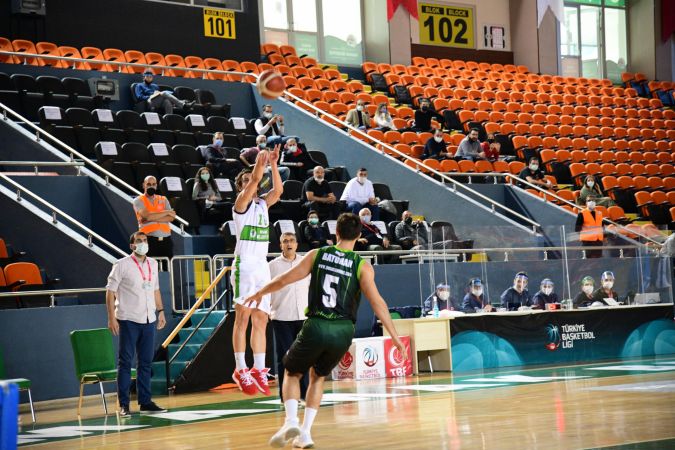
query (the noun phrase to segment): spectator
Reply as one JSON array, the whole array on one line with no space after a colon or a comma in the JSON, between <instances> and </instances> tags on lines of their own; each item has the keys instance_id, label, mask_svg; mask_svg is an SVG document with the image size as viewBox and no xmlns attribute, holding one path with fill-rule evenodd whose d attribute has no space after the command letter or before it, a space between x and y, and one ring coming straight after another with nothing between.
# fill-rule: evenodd
<instances>
[{"instance_id":1,"label":"spectator","mask_svg":"<svg viewBox=\"0 0 675 450\"><path fill-rule=\"evenodd\" d=\"M378 108L374 116L374 119L377 126L375 129L383 132L390 131L396 131L396 127L394 126L392 117L388 109L388 103L383 102L378 105Z\"/></svg>"},{"instance_id":2,"label":"spectator","mask_svg":"<svg viewBox=\"0 0 675 450\"><path fill-rule=\"evenodd\" d=\"M240 154L240 162L247 168L252 168L255 164L258 153L267 148L267 137L264 135L259 135L256 139L257 146L242 150ZM287 180L290 176L290 169L287 167L278 166L278 170L282 180L283 181ZM271 170L269 162L264 171L265 175L268 179L271 175Z\"/></svg>"},{"instance_id":3,"label":"spectator","mask_svg":"<svg viewBox=\"0 0 675 450\"><path fill-rule=\"evenodd\" d=\"M173 258L173 243L171 237L170 223L175 219L176 215L166 197L157 194L157 179L153 176L147 176L144 180L143 185L144 193L134 199L133 205L139 228L147 237L149 247L148 256Z\"/></svg>"},{"instance_id":4,"label":"spectator","mask_svg":"<svg viewBox=\"0 0 675 450\"><path fill-rule=\"evenodd\" d=\"M594 282L593 278L589 276L585 276L581 282L581 290L574 299L573 303L577 307L586 307L592 305L595 301L593 297L594 287Z\"/></svg>"},{"instance_id":5,"label":"spectator","mask_svg":"<svg viewBox=\"0 0 675 450\"><path fill-rule=\"evenodd\" d=\"M208 167L202 167L197 173L194 179L194 184L192 194L192 200L196 202L198 208L203 219L207 219L210 212L217 210L217 203L222 200L217 184ZM222 216L222 212L217 215Z\"/></svg>"},{"instance_id":6,"label":"spectator","mask_svg":"<svg viewBox=\"0 0 675 450\"><path fill-rule=\"evenodd\" d=\"M463 299L461 310L466 313L483 312L490 312L494 310L491 304L484 299L484 295L483 284L479 278L474 278L469 281L469 291Z\"/></svg>"},{"instance_id":7,"label":"spectator","mask_svg":"<svg viewBox=\"0 0 675 450\"><path fill-rule=\"evenodd\" d=\"M371 212L373 220L379 220L379 207L378 205L379 199L375 197L373 185L371 181L367 179L368 173L366 168L360 168L356 177L352 179L347 183L340 199L347 203L347 211L356 214L364 207L368 208Z\"/></svg>"},{"instance_id":8,"label":"spectator","mask_svg":"<svg viewBox=\"0 0 675 450\"><path fill-rule=\"evenodd\" d=\"M594 291L592 295L594 301L609 305L609 303L604 299L612 299L617 302L619 301L619 297L617 292L613 289L615 278L614 273L610 271L604 271L601 276L601 287Z\"/></svg>"},{"instance_id":9,"label":"spectator","mask_svg":"<svg viewBox=\"0 0 675 450\"><path fill-rule=\"evenodd\" d=\"M401 250L400 245L391 244L387 236L384 236L378 227L372 221L371 211L367 208L362 208L359 213L362 226L361 237L357 241L355 247L356 250L378 251L389 250ZM388 262L393 262L399 258L396 256L392 258L383 258Z\"/></svg>"},{"instance_id":10,"label":"spectator","mask_svg":"<svg viewBox=\"0 0 675 450\"><path fill-rule=\"evenodd\" d=\"M554 291L553 293L554 283L548 278L546 278L541 281L540 286L540 290L534 294L532 301L533 305L533 309L538 309L545 310L548 303L560 303L557 295Z\"/></svg>"},{"instance_id":11,"label":"spectator","mask_svg":"<svg viewBox=\"0 0 675 450\"><path fill-rule=\"evenodd\" d=\"M436 287L435 291L424 300L423 307L422 316L426 316L431 312L433 312L433 302L435 296L437 304L439 310L458 310L460 309L455 299L450 296L450 286L446 283L439 283Z\"/></svg>"},{"instance_id":12,"label":"spectator","mask_svg":"<svg viewBox=\"0 0 675 450\"><path fill-rule=\"evenodd\" d=\"M414 112L414 124L409 130L420 133L421 132L432 132L433 130L431 121L434 117L442 123L444 122L444 117L431 108L430 103L428 99L421 99L419 103L420 108Z\"/></svg>"},{"instance_id":13,"label":"spectator","mask_svg":"<svg viewBox=\"0 0 675 450\"><path fill-rule=\"evenodd\" d=\"M307 209L316 211L323 220L330 219L337 219L339 212L340 206L330 186L329 182L325 180L325 169L319 165L313 168L313 176L305 181L302 192L302 198Z\"/></svg>"},{"instance_id":14,"label":"spectator","mask_svg":"<svg viewBox=\"0 0 675 450\"><path fill-rule=\"evenodd\" d=\"M485 142L481 143L481 147L486 159L489 161L493 162L499 159L500 153L501 145L495 138L494 134L488 134Z\"/></svg>"},{"instance_id":15,"label":"spectator","mask_svg":"<svg viewBox=\"0 0 675 450\"><path fill-rule=\"evenodd\" d=\"M228 158L225 148L222 146L223 142L223 132L215 132L213 138L213 142L206 147L207 164L212 171L218 177L224 177L234 179L236 176L244 167L241 162L233 158Z\"/></svg>"},{"instance_id":16,"label":"spectator","mask_svg":"<svg viewBox=\"0 0 675 450\"><path fill-rule=\"evenodd\" d=\"M550 189L556 186L548 180L546 180L544 171L540 169L540 164L539 160L536 156L530 158L528 162L528 166L526 167L520 172L519 177L525 180L530 183L540 187L544 189ZM524 188L528 188L530 186L525 185Z\"/></svg>"},{"instance_id":17,"label":"spectator","mask_svg":"<svg viewBox=\"0 0 675 450\"><path fill-rule=\"evenodd\" d=\"M604 196L600 187L596 182L595 178L591 175L587 175L584 180L584 184L577 199L577 204L584 206L586 204L586 200L590 197L594 199L596 205L606 207L614 206L615 202L611 198Z\"/></svg>"},{"instance_id":18,"label":"spectator","mask_svg":"<svg viewBox=\"0 0 675 450\"><path fill-rule=\"evenodd\" d=\"M455 158L458 158L470 160L485 159L486 155L482 148L478 139L479 133L479 129L473 128L465 138L461 141L455 154Z\"/></svg>"},{"instance_id":19,"label":"spectator","mask_svg":"<svg viewBox=\"0 0 675 450\"><path fill-rule=\"evenodd\" d=\"M134 93L138 101L144 102L149 110L154 112L161 108L165 114L172 114L175 106L180 106L183 110L188 111L195 102L188 102L181 100L174 96L172 91L160 91L158 85L153 83L154 73L148 69L143 72L143 82L135 84Z\"/></svg>"},{"instance_id":20,"label":"spectator","mask_svg":"<svg viewBox=\"0 0 675 450\"><path fill-rule=\"evenodd\" d=\"M351 126L357 128L361 130L367 130L370 126L370 119L369 115L365 109L363 100L357 100L356 107L348 112L346 116L346 122Z\"/></svg>"},{"instance_id":21,"label":"spectator","mask_svg":"<svg viewBox=\"0 0 675 450\"><path fill-rule=\"evenodd\" d=\"M282 389L284 378L284 369L283 358L298 335L306 318L305 311L308 305L308 298L310 283L310 275L305 278L290 284L271 294L271 310L270 317L272 324L276 345L278 383L280 398L283 403ZM269 262L270 275L273 278L291 269L299 264L301 260L296 254L298 243L294 233L284 232L280 237L282 255ZM300 380L300 398L305 400L309 378L306 372Z\"/></svg>"},{"instance_id":22,"label":"spectator","mask_svg":"<svg viewBox=\"0 0 675 450\"><path fill-rule=\"evenodd\" d=\"M423 248L427 243L428 236L427 229L423 221L413 219L413 214L409 211L404 211L402 214L401 221L395 226L395 236L396 240L404 250L417 249Z\"/></svg>"},{"instance_id":23,"label":"spectator","mask_svg":"<svg viewBox=\"0 0 675 450\"><path fill-rule=\"evenodd\" d=\"M517 273L514 279L513 286L504 291L501 296L501 306L506 308L510 311L514 311L518 310L522 307L528 307L532 305L530 295L527 289L528 278L527 273L522 271Z\"/></svg>"},{"instance_id":24,"label":"spectator","mask_svg":"<svg viewBox=\"0 0 675 450\"><path fill-rule=\"evenodd\" d=\"M327 231L321 226L319 216L317 211L309 210L307 221L308 224L303 231L305 239L309 244L312 249L333 245L334 243Z\"/></svg>"},{"instance_id":25,"label":"spectator","mask_svg":"<svg viewBox=\"0 0 675 450\"><path fill-rule=\"evenodd\" d=\"M447 145L444 141L443 137L444 133L441 129L436 129L434 132L434 136L428 139L424 147L424 151L422 157L424 159L430 158L440 160L446 159L449 155L447 152Z\"/></svg>"},{"instance_id":26,"label":"spectator","mask_svg":"<svg viewBox=\"0 0 675 450\"><path fill-rule=\"evenodd\" d=\"M271 148L278 144L285 144L289 137L285 135L284 119L283 116L273 114L272 105L266 104L262 108L262 116L257 119L254 123L255 132L259 135L265 135L267 138L267 145Z\"/></svg>"},{"instance_id":27,"label":"spectator","mask_svg":"<svg viewBox=\"0 0 675 450\"><path fill-rule=\"evenodd\" d=\"M281 156L280 165L286 166L290 166L292 178L301 181L305 180L307 171L314 168L317 164L303 147L298 145L296 138L290 137L286 142Z\"/></svg>"},{"instance_id":28,"label":"spectator","mask_svg":"<svg viewBox=\"0 0 675 450\"><path fill-rule=\"evenodd\" d=\"M596 204L593 197L588 197L586 201L586 207L578 214L575 226L575 232L580 233L579 237L582 246L598 247L603 245L604 238L603 223L603 217L601 212L595 209ZM602 257L602 249L585 249L586 258L598 258Z\"/></svg>"}]
</instances>

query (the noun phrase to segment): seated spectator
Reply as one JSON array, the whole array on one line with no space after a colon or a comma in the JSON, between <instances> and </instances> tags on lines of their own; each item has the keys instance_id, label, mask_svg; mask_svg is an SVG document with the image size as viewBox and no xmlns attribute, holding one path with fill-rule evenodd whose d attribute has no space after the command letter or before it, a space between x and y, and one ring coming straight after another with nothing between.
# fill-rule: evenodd
<instances>
[{"instance_id":1,"label":"seated spectator","mask_svg":"<svg viewBox=\"0 0 675 450\"><path fill-rule=\"evenodd\" d=\"M582 206L586 205L586 201L588 197L594 199L596 206L610 207L615 205L615 203L611 198L604 196L602 191L599 185L596 181L593 175L587 175L584 181L584 184L577 199L577 204Z\"/></svg>"},{"instance_id":2,"label":"seated spectator","mask_svg":"<svg viewBox=\"0 0 675 450\"><path fill-rule=\"evenodd\" d=\"M592 295L594 301L602 303L608 305L609 303L604 299L612 299L618 302L619 298L618 293L613 289L615 278L613 272L609 271L604 271L601 276L601 287L594 291Z\"/></svg>"},{"instance_id":3,"label":"seated spectator","mask_svg":"<svg viewBox=\"0 0 675 450\"><path fill-rule=\"evenodd\" d=\"M498 160L500 155L501 144L495 139L494 134L488 134L486 141L481 143L481 147L485 155L485 159L491 162Z\"/></svg>"},{"instance_id":4,"label":"seated spectator","mask_svg":"<svg viewBox=\"0 0 675 450\"><path fill-rule=\"evenodd\" d=\"M245 167L240 161L233 158L228 158L225 150L222 146L223 142L223 132L216 132L214 134L212 144L208 145L206 149L207 161L207 165L216 177L224 177L234 179L239 172Z\"/></svg>"},{"instance_id":5,"label":"seated spectator","mask_svg":"<svg viewBox=\"0 0 675 450\"><path fill-rule=\"evenodd\" d=\"M460 309L455 299L451 297L450 290L450 286L446 283L439 283L436 287L435 291L424 300L423 305L422 316L426 316L433 311L433 301L435 296L437 304L439 310L443 310L447 309L452 311Z\"/></svg>"},{"instance_id":6,"label":"seated spectator","mask_svg":"<svg viewBox=\"0 0 675 450\"><path fill-rule=\"evenodd\" d=\"M377 225L373 224L371 218L371 211L367 208L362 208L359 213L362 225L361 237L356 241L355 250L360 251L402 250L399 245L391 244L387 236L383 236ZM393 262L397 260L399 256L395 256L392 258L383 258L388 262Z\"/></svg>"},{"instance_id":7,"label":"seated spectator","mask_svg":"<svg viewBox=\"0 0 675 450\"><path fill-rule=\"evenodd\" d=\"M515 311L522 307L527 307L531 306L531 298L528 290L527 289L528 278L527 273L522 271L517 273L514 279L513 285L504 291L501 296L501 306L505 308L509 311Z\"/></svg>"},{"instance_id":8,"label":"seated spectator","mask_svg":"<svg viewBox=\"0 0 675 450\"><path fill-rule=\"evenodd\" d=\"M585 276L581 281L581 290L574 299L573 303L575 307L585 307L589 306L595 302L593 297L594 289L594 282L593 278L589 276Z\"/></svg>"},{"instance_id":9,"label":"seated spectator","mask_svg":"<svg viewBox=\"0 0 675 450\"><path fill-rule=\"evenodd\" d=\"M531 157L528 162L528 166L526 167L520 172L519 177L529 182L530 183L545 189L550 189L556 186L548 180L545 179L545 175L544 171L540 169L540 163L538 157ZM529 188L530 186L525 185L524 188Z\"/></svg>"},{"instance_id":10,"label":"seated spectator","mask_svg":"<svg viewBox=\"0 0 675 450\"><path fill-rule=\"evenodd\" d=\"M158 85L153 83L154 74L150 69L143 71L143 82L135 84L134 94L139 101L146 102L148 110L154 112L162 109L165 114L173 114L174 106L178 106L187 112L194 105L195 101L189 102L181 100L174 96L172 91L160 91Z\"/></svg>"},{"instance_id":11,"label":"seated spectator","mask_svg":"<svg viewBox=\"0 0 675 450\"><path fill-rule=\"evenodd\" d=\"M257 146L242 150L240 154L240 162L247 168L253 168L258 154L261 150L265 150L267 147L267 137L264 135L259 135L256 139ZM288 167L278 166L278 168L282 181L287 180L290 176L290 170ZM269 163L265 169L265 173L269 179L271 176L271 169Z\"/></svg>"},{"instance_id":12,"label":"seated spectator","mask_svg":"<svg viewBox=\"0 0 675 450\"><path fill-rule=\"evenodd\" d=\"M368 208L372 214L373 220L379 220L380 211L378 205L379 199L375 197L373 185L371 181L367 178L368 173L366 168L360 168L356 177L350 180L347 184L340 199L347 203L347 211L356 214L364 207Z\"/></svg>"},{"instance_id":13,"label":"seated spectator","mask_svg":"<svg viewBox=\"0 0 675 450\"><path fill-rule=\"evenodd\" d=\"M337 219L340 209L340 205L330 186L329 182L325 180L325 169L319 165L313 168L313 177L307 179L303 185L302 198L305 207L309 210L316 211L320 218L324 220L329 219Z\"/></svg>"},{"instance_id":14,"label":"seated spectator","mask_svg":"<svg viewBox=\"0 0 675 450\"><path fill-rule=\"evenodd\" d=\"M363 100L358 100L355 109L349 110L346 116L346 121L349 125L353 127L362 130L367 130L370 126L370 119L369 115L365 109Z\"/></svg>"},{"instance_id":15,"label":"seated spectator","mask_svg":"<svg viewBox=\"0 0 675 450\"><path fill-rule=\"evenodd\" d=\"M201 215L202 219L207 219L209 215L222 215L218 208L218 204L222 199L217 184L208 167L202 167L197 173L194 179L194 184L192 194L192 198L196 203Z\"/></svg>"},{"instance_id":16,"label":"seated spectator","mask_svg":"<svg viewBox=\"0 0 675 450\"><path fill-rule=\"evenodd\" d=\"M557 294L553 292L554 284L549 278L546 278L541 281L540 286L540 290L534 294L532 301L533 309L538 309L545 310L548 303L560 303Z\"/></svg>"},{"instance_id":17,"label":"seated spectator","mask_svg":"<svg viewBox=\"0 0 675 450\"><path fill-rule=\"evenodd\" d=\"M469 291L463 299L461 310L466 313L485 312L490 312L495 309L484 298L483 286L481 280L478 278L474 278L469 281Z\"/></svg>"},{"instance_id":18,"label":"seated spectator","mask_svg":"<svg viewBox=\"0 0 675 450\"><path fill-rule=\"evenodd\" d=\"M486 159L486 155L481 146L481 144L478 139L479 133L479 129L473 128L465 138L460 143L454 157L460 159L473 160Z\"/></svg>"},{"instance_id":19,"label":"seated spectator","mask_svg":"<svg viewBox=\"0 0 675 450\"><path fill-rule=\"evenodd\" d=\"M427 244L428 234L427 229L423 221L414 220L411 211L404 211L401 218L401 222L396 225L395 230L395 234L396 242L398 242L404 250L417 249L423 248Z\"/></svg>"},{"instance_id":20,"label":"seated spectator","mask_svg":"<svg viewBox=\"0 0 675 450\"><path fill-rule=\"evenodd\" d=\"M424 147L424 151L422 157L424 159L430 158L440 160L446 159L449 155L447 152L447 145L443 139L444 132L440 129L436 129L434 132L434 136L428 139Z\"/></svg>"},{"instance_id":21,"label":"seated spectator","mask_svg":"<svg viewBox=\"0 0 675 450\"><path fill-rule=\"evenodd\" d=\"M333 245L334 243L327 231L321 226L319 216L317 211L310 210L307 217L307 225L304 230L304 239L309 244L312 249Z\"/></svg>"},{"instance_id":22,"label":"seated spectator","mask_svg":"<svg viewBox=\"0 0 675 450\"><path fill-rule=\"evenodd\" d=\"M414 112L414 125L409 130L419 133L422 132L432 132L433 130L431 122L434 117L442 123L444 122L444 117L434 110L432 108L428 99L421 99L419 103L420 108Z\"/></svg>"},{"instance_id":23,"label":"seated spectator","mask_svg":"<svg viewBox=\"0 0 675 450\"><path fill-rule=\"evenodd\" d=\"M257 119L254 123L254 127L258 135L265 135L267 138L267 143L270 148L278 144L285 144L290 137L285 135L284 119L283 116L273 114L272 105L266 104L262 108L262 116Z\"/></svg>"},{"instance_id":24,"label":"seated spectator","mask_svg":"<svg viewBox=\"0 0 675 450\"><path fill-rule=\"evenodd\" d=\"M388 103L383 102L378 105L378 108L374 116L374 119L377 126L375 129L383 132L390 131L396 131L396 127L394 126L392 117L388 109Z\"/></svg>"},{"instance_id":25,"label":"seated spectator","mask_svg":"<svg viewBox=\"0 0 675 450\"><path fill-rule=\"evenodd\" d=\"M311 157L305 148L299 145L294 137L290 137L286 142L281 153L280 161L279 165L290 167L291 173L291 177L296 180L303 181L306 179L307 170L313 169L317 164Z\"/></svg>"}]
</instances>

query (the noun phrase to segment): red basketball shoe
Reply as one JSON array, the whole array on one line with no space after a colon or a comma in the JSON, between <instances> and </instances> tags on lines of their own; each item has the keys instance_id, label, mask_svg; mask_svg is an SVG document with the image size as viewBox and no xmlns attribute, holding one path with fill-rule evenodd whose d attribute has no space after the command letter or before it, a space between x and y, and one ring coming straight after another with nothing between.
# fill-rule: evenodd
<instances>
[{"instance_id":1,"label":"red basketball shoe","mask_svg":"<svg viewBox=\"0 0 675 450\"><path fill-rule=\"evenodd\" d=\"M250 372L251 376L255 381L260 392L267 396L271 395L271 392L269 388L268 379L267 375L270 369L266 368L260 370L253 368Z\"/></svg>"},{"instance_id":2,"label":"red basketball shoe","mask_svg":"<svg viewBox=\"0 0 675 450\"><path fill-rule=\"evenodd\" d=\"M241 369L233 373L233 379L239 388L242 392L248 395L255 395L259 389L254 378L252 377L252 373L247 369Z\"/></svg>"}]
</instances>

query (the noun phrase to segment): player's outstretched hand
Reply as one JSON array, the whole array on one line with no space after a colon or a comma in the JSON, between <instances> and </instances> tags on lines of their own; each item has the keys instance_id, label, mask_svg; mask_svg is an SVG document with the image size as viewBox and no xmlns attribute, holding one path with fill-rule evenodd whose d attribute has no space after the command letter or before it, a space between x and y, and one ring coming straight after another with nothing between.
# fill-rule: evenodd
<instances>
[{"instance_id":1,"label":"player's outstretched hand","mask_svg":"<svg viewBox=\"0 0 675 450\"><path fill-rule=\"evenodd\" d=\"M279 153L281 148L281 144L276 144L273 150L269 151L269 157L268 155L269 161L272 165L273 164L277 163L279 159Z\"/></svg>"},{"instance_id":2,"label":"player's outstretched hand","mask_svg":"<svg viewBox=\"0 0 675 450\"><path fill-rule=\"evenodd\" d=\"M259 162L263 167L266 166L269 160L269 152L265 150L261 150L258 154L256 158L256 162Z\"/></svg>"},{"instance_id":3,"label":"player's outstretched hand","mask_svg":"<svg viewBox=\"0 0 675 450\"><path fill-rule=\"evenodd\" d=\"M255 301L256 305L260 305L260 301L262 297L263 296L258 293L256 291L256 293L249 297L244 300L243 305L250 308L253 303L254 303Z\"/></svg>"},{"instance_id":4,"label":"player's outstretched hand","mask_svg":"<svg viewBox=\"0 0 675 450\"><path fill-rule=\"evenodd\" d=\"M407 360L408 356L405 345L402 342L398 337L392 341L395 346L399 351L402 356L403 360Z\"/></svg>"}]
</instances>

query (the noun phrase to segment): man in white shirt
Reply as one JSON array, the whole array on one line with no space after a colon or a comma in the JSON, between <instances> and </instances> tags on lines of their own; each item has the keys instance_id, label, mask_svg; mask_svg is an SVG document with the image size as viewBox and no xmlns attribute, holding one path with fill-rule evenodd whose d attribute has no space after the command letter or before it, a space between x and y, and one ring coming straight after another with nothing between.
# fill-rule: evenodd
<instances>
[{"instance_id":1,"label":"man in white shirt","mask_svg":"<svg viewBox=\"0 0 675 450\"><path fill-rule=\"evenodd\" d=\"M166 325L158 279L158 262L147 256L148 248L147 234L139 231L132 234L130 238L130 246L132 254L115 262L107 281L106 303L108 315L108 327L114 335L119 335L118 375L117 373L119 412L121 419L130 417L129 394L131 383L131 364L134 358L134 353L138 353L137 376L138 403L143 414L167 411L157 406L151 399L151 367L154 351L155 328L161 329Z\"/></svg>"},{"instance_id":2,"label":"man in white shirt","mask_svg":"<svg viewBox=\"0 0 675 450\"><path fill-rule=\"evenodd\" d=\"M347 202L347 211L358 215L362 208L368 208L371 212L373 222L379 220L379 209L378 205L379 199L375 197L373 184L367 177L368 173L366 168L360 168L356 177L350 180L347 184L339 200Z\"/></svg>"},{"instance_id":3,"label":"man in white shirt","mask_svg":"<svg viewBox=\"0 0 675 450\"><path fill-rule=\"evenodd\" d=\"M284 368L282 359L291 346L301 329L306 318L305 313L308 303L308 296L310 280L310 275L303 279L288 285L271 295L271 315L273 329L276 342L277 370L280 397L283 403L282 391ZM290 232L286 232L281 235L280 240L282 255L269 262L270 273L273 278L296 266L301 260L296 254L298 244L295 234ZM300 381L301 393L301 398L305 399L308 383L308 376L306 372Z\"/></svg>"},{"instance_id":4,"label":"man in white shirt","mask_svg":"<svg viewBox=\"0 0 675 450\"><path fill-rule=\"evenodd\" d=\"M273 114L272 106L266 103L262 108L262 116L257 119L254 123L254 127L256 131L257 135L265 135L267 138L267 144L268 148L271 148L278 144L285 144L289 137L285 136L284 118L280 115Z\"/></svg>"}]
</instances>

